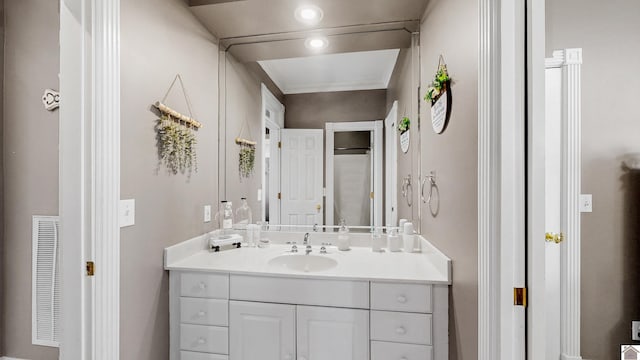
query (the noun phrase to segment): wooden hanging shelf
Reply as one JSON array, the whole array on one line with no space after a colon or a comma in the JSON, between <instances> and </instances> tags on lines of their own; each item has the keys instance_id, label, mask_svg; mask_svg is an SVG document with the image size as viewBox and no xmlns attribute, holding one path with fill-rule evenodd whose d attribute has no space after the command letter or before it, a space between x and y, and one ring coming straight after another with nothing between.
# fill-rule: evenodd
<instances>
[{"instance_id":1,"label":"wooden hanging shelf","mask_svg":"<svg viewBox=\"0 0 640 360\"><path fill-rule=\"evenodd\" d=\"M158 110L164 114L168 115L173 118L184 122L194 127L198 128L202 128L203 124L196 120L188 116L182 114L174 110L169 107L158 101L154 105Z\"/></svg>"},{"instance_id":2,"label":"wooden hanging shelf","mask_svg":"<svg viewBox=\"0 0 640 360\"><path fill-rule=\"evenodd\" d=\"M257 142L241 138L237 137L235 140L236 144L241 145L257 146Z\"/></svg>"}]
</instances>

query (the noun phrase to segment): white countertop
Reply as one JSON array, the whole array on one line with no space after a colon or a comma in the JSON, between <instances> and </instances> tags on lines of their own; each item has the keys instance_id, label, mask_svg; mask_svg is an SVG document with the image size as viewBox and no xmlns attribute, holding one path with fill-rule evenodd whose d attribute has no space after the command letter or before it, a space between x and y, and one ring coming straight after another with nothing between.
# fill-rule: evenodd
<instances>
[{"instance_id":1,"label":"white countertop","mask_svg":"<svg viewBox=\"0 0 640 360\"><path fill-rule=\"evenodd\" d=\"M374 252L368 247L353 247L348 251L339 251L334 247L329 247L326 255L319 255L319 246L314 246L312 254L334 258L337 262L337 266L328 270L313 272L304 272L268 265L269 260L277 256L290 253L291 245L272 244L267 248L245 248L225 250L217 253L206 251L206 234L165 249L165 270L188 271L219 272L235 274L248 274L262 276L293 277L320 279L367 280L443 284L451 284L451 261L422 237L422 253L386 252ZM295 256L304 256L304 247L299 244L300 253Z\"/></svg>"}]
</instances>

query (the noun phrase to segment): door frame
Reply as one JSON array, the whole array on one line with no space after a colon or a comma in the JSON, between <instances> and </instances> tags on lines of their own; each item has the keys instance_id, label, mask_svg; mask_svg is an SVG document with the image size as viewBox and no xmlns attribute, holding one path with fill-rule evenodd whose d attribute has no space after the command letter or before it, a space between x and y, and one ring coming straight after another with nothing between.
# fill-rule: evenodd
<instances>
[{"instance_id":1,"label":"door frame","mask_svg":"<svg viewBox=\"0 0 640 360\"><path fill-rule=\"evenodd\" d=\"M261 130L261 144L264 144L266 139L266 127L273 131L278 131L277 139L280 143L280 131L284 126L285 107L273 94L263 82L261 85L261 117L262 121ZM266 192L269 197L269 203L270 223L275 224L280 224L280 201L277 196L271 191ZM262 167L261 182L262 191L261 192L261 198L264 199L266 179L265 169L266 165L265 157L262 156L261 163ZM270 158L278 158L277 165L278 178L280 178L280 155L279 151L273 152L272 150ZM267 109L277 109L277 117L275 120L266 116ZM261 217L262 221L266 221L266 201L261 201L262 213ZM275 214L276 216L275 221L271 221L271 217ZM278 193L280 190L280 185L278 184ZM270 182L269 186L271 189L272 185ZM280 150L276 145L275 149ZM275 147L271 145L271 150Z\"/></svg>"},{"instance_id":2,"label":"door frame","mask_svg":"<svg viewBox=\"0 0 640 360\"><path fill-rule=\"evenodd\" d=\"M325 186L326 190L325 205L325 224L328 226L334 226L334 212L333 208L334 202L334 136L336 132L367 131L372 131L373 147L373 156L374 170L373 168L374 182L373 191L374 193L373 200L374 221L372 225L378 227L383 225L382 187L383 159L382 151L383 145L383 120L375 121L343 122L326 123L326 144L325 148L326 156Z\"/></svg>"},{"instance_id":3,"label":"door frame","mask_svg":"<svg viewBox=\"0 0 640 360\"><path fill-rule=\"evenodd\" d=\"M398 110L398 101L395 100L385 120L385 145L384 147L386 160L384 165L385 179L385 210L384 217L386 225L395 226L398 222L398 181L397 160L398 138L397 134Z\"/></svg>"},{"instance_id":4,"label":"door frame","mask_svg":"<svg viewBox=\"0 0 640 360\"><path fill-rule=\"evenodd\" d=\"M495 0L479 0L478 107L478 360L507 360L525 358L525 349L532 350L525 346L525 309L514 305L514 287L525 287L525 211L526 207L525 186L525 99L526 95L525 52L525 33L526 19L524 3ZM544 17L544 0L527 0L542 4ZM544 45L541 52L533 55L544 57Z\"/></svg>"},{"instance_id":5,"label":"door frame","mask_svg":"<svg viewBox=\"0 0 640 360\"><path fill-rule=\"evenodd\" d=\"M60 109L59 187L61 228L60 232L61 268L61 325L60 360L111 360L119 358L120 322L120 233L118 213L120 188L120 0L61 0L60 5L60 91L64 99ZM84 270L87 260L95 263L95 276L88 276Z\"/></svg>"},{"instance_id":6,"label":"door frame","mask_svg":"<svg viewBox=\"0 0 640 360\"><path fill-rule=\"evenodd\" d=\"M580 360L580 331L581 301L581 261L580 257L581 247L581 217L579 200L581 191L581 70L582 60L582 48L571 48L554 51L552 57L545 59L545 69L560 68L562 73L561 102L561 137L560 145L562 156L562 167L561 174L560 231L564 236L564 240L560 245L560 328L557 333L560 338L561 360Z\"/></svg>"}]
</instances>

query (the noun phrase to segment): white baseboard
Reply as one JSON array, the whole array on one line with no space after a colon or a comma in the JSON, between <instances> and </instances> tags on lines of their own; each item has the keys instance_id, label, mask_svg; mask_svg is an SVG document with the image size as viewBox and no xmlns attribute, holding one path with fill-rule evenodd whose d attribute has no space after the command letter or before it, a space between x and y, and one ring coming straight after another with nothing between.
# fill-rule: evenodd
<instances>
[{"instance_id":1,"label":"white baseboard","mask_svg":"<svg viewBox=\"0 0 640 360\"><path fill-rule=\"evenodd\" d=\"M25 359L21 359L9 357L0 357L0 360L27 360Z\"/></svg>"}]
</instances>

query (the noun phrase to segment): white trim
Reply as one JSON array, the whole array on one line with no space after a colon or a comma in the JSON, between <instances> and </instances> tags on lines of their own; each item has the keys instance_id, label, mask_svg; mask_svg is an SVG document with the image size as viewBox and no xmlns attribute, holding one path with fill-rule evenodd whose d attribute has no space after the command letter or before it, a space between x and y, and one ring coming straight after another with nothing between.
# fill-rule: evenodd
<instances>
[{"instance_id":1,"label":"white trim","mask_svg":"<svg viewBox=\"0 0 640 360\"><path fill-rule=\"evenodd\" d=\"M118 210L120 183L120 0L62 0L61 4L60 39L61 49L60 92L68 98L60 112L60 182L62 323L61 360L91 359L96 360L119 359L120 250L119 242ZM85 276L84 267L88 259L96 262L96 276L92 278Z\"/></svg>"},{"instance_id":2,"label":"white trim","mask_svg":"<svg viewBox=\"0 0 640 360\"><path fill-rule=\"evenodd\" d=\"M546 339L547 335L546 320L546 283L545 279L546 259L545 247L546 217L545 181L546 177L545 144L545 118L546 114L545 101L546 84L545 67L545 0L527 0L527 71L528 86L527 131L528 140L527 163L528 170L527 189L527 285L528 291L527 324L527 358L532 359L543 359L546 355Z\"/></svg>"},{"instance_id":3,"label":"white trim","mask_svg":"<svg viewBox=\"0 0 640 360\"><path fill-rule=\"evenodd\" d=\"M67 99L60 109L59 134L59 211L61 223L60 233L61 299L61 329L60 360L92 359L91 336L92 311L91 306L93 297L92 280L84 276L82 269L87 256L91 250L88 232L91 226L90 193L90 165L86 158L90 153L91 139L90 130L91 92L89 88L91 81L91 3L87 0L61 0L60 5L60 91Z\"/></svg>"},{"instance_id":4,"label":"white trim","mask_svg":"<svg viewBox=\"0 0 640 360\"><path fill-rule=\"evenodd\" d=\"M561 228L565 235L565 240L561 245L561 355L563 360L581 360L580 352L581 280L581 244L579 199L581 191L581 79L582 49L563 49L562 82L562 108L562 158L563 162L562 175Z\"/></svg>"},{"instance_id":5,"label":"white trim","mask_svg":"<svg viewBox=\"0 0 640 360\"><path fill-rule=\"evenodd\" d=\"M28 360L26 359L22 359L10 357L0 357L0 360Z\"/></svg>"},{"instance_id":6,"label":"white trim","mask_svg":"<svg viewBox=\"0 0 640 360\"><path fill-rule=\"evenodd\" d=\"M500 360L500 328L500 236L499 227L500 205L499 201L500 181L499 177L500 141L500 67L500 0L479 0L479 11L478 118L478 360Z\"/></svg>"},{"instance_id":7,"label":"white trim","mask_svg":"<svg viewBox=\"0 0 640 360\"><path fill-rule=\"evenodd\" d=\"M398 114L398 100L394 101L391 109L385 120L385 154L386 158L385 165L385 213L385 225L397 226L398 222L398 181L397 160L398 138L397 130ZM388 141L391 136L392 140Z\"/></svg>"},{"instance_id":8,"label":"white trim","mask_svg":"<svg viewBox=\"0 0 640 360\"><path fill-rule=\"evenodd\" d=\"M265 191L266 177L265 171L266 165L266 161L264 155L264 145L266 137L266 129L268 126L270 130L281 130L284 126L284 120L285 108L271 92L263 82L261 85L261 139L260 146L262 147L261 152L261 178L262 200L260 205L262 210L261 218L262 222L266 220L266 195L270 197L269 201L270 207L270 223L275 224L280 224L280 204L276 194L273 194L269 191ZM277 122L266 118L266 112L267 108L278 109L278 117ZM272 158L277 156L279 160L280 154L272 153ZM280 141L280 135L279 133L276 140ZM276 169L279 173L280 168ZM276 212L271 210L277 209Z\"/></svg>"},{"instance_id":9,"label":"white trim","mask_svg":"<svg viewBox=\"0 0 640 360\"><path fill-rule=\"evenodd\" d=\"M334 213L333 209L334 197L334 132L360 131L373 131L372 135L374 140L373 154L374 172L374 221L373 226L383 226L382 187L382 167L383 163L382 148L383 136L382 132L384 123L381 119L377 121L346 122L330 123L326 123L326 145L325 149L326 153L326 177L325 181L326 193L326 215L325 224L330 226L334 224Z\"/></svg>"},{"instance_id":10,"label":"white trim","mask_svg":"<svg viewBox=\"0 0 640 360\"><path fill-rule=\"evenodd\" d=\"M119 215L120 185L120 0L94 0L93 7L94 74L92 83L94 91L93 124L94 128L93 161L93 208L94 224L92 236L93 240L95 262L97 267L94 286L95 291L94 306L93 340L95 360L111 360L119 358L120 324L120 238Z\"/></svg>"}]
</instances>

